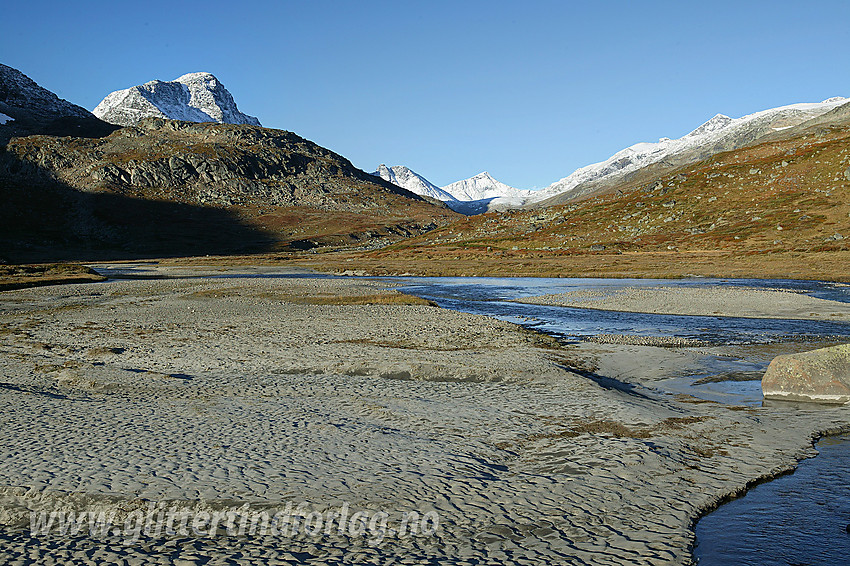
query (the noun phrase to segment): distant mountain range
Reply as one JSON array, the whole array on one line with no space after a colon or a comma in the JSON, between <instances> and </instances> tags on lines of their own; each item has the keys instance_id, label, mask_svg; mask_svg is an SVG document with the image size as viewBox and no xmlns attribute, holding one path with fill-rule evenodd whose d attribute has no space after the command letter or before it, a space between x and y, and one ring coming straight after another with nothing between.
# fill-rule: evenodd
<instances>
[{"instance_id":1,"label":"distant mountain range","mask_svg":"<svg viewBox=\"0 0 850 566\"><path fill-rule=\"evenodd\" d=\"M373 275L403 272L433 276L453 276L690 277L694 276L793 279L800 278L846 281L850 241L850 104L844 104L793 127L775 125L775 131L744 147L718 153L659 175L657 164L645 167L639 175L617 182L614 189L543 207L470 217L459 223L439 228L393 246L392 254L372 254ZM715 119L703 132L723 125L724 119Z\"/></svg>"},{"instance_id":2,"label":"distant mountain range","mask_svg":"<svg viewBox=\"0 0 850 566\"><path fill-rule=\"evenodd\" d=\"M485 172L443 187L436 187L422 176L402 166L388 168L383 165L374 174L418 194L425 194L444 201L453 210L467 214L476 214L493 210L534 206L549 206L605 190L632 179L647 180L649 176L659 176L676 168L699 161L721 152L741 148L772 137L794 134L793 129L850 103L849 98L835 97L819 103L801 103L766 110L737 118L718 114L686 135L677 139L663 138L654 143L638 143L616 153L607 160L580 168L568 176L539 191L520 190L501 183Z\"/></svg>"},{"instance_id":3,"label":"distant mountain range","mask_svg":"<svg viewBox=\"0 0 850 566\"><path fill-rule=\"evenodd\" d=\"M396 166L390 167L383 164L372 174L417 194L441 200L454 211L469 215L480 214L488 211L519 207L528 199L533 192L514 188L498 181L487 172L483 172L470 178L456 182L441 188L435 185L417 173L404 166Z\"/></svg>"},{"instance_id":4,"label":"distant mountain range","mask_svg":"<svg viewBox=\"0 0 850 566\"><path fill-rule=\"evenodd\" d=\"M261 126L258 119L240 112L231 94L214 75L204 72L197 72L184 75L172 81L155 80L146 83L110 93L93 111L94 115L109 123L124 126L134 125L144 118L155 117L194 122L212 122Z\"/></svg>"}]
</instances>

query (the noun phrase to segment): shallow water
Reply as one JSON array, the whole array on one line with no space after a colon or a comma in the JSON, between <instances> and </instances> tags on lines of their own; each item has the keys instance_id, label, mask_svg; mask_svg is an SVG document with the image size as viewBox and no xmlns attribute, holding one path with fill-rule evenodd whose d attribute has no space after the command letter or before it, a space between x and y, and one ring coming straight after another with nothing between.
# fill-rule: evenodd
<instances>
[{"instance_id":1,"label":"shallow water","mask_svg":"<svg viewBox=\"0 0 850 566\"><path fill-rule=\"evenodd\" d=\"M850 535L845 530L850 521L850 485L846 482L850 474L850 435L822 439L818 444L819 456L802 462L793 474L781 477L752 489L743 497L723 505L699 521L696 527L697 543L695 554L701 566L733 566L850 564Z\"/></svg>"},{"instance_id":2,"label":"shallow water","mask_svg":"<svg viewBox=\"0 0 850 566\"><path fill-rule=\"evenodd\" d=\"M744 405L760 404L762 400L760 378L775 355L813 349L849 339L850 323L797 320L763 319L710 316L686 316L623 312L517 303L512 300L539 295L589 289L614 289L633 286L723 286L785 289L819 298L850 303L850 286L826 282L785 280L709 279L650 280L645 279L483 278L381 278L407 293L430 299L445 308L495 317L546 333L567 341L575 341L601 334L622 334L652 337L676 337L696 339L733 351L733 355L704 355L700 368L688 374L658 381L657 388L674 393L685 393L709 400ZM697 380L724 377L699 384Z\"/></svg>"},{"instance_id":3,"label":"shallow water","mask_svg":"<svg viewBox=\"0 0 850 566\"><path fill-rule=\"evenodd\" d=\"M509 301L540 295L590 289L616 289L625 287L680 286L696 287L721 285L737 287L780 288L816 297L850 303L850 286L825 282L780 280L720 279L691 279L669 280L629 279L497 278L435 278L384 278L380 280L394 284L408 293L432 300L442 307L501 318L566 339L578 339L599 334L625 334L647 336L695 338L719 345L765 343L787 340L816 339L828 336L850 336L850 324L832 322L649 314L515 303Z\"/></svg>"}]
</instances>

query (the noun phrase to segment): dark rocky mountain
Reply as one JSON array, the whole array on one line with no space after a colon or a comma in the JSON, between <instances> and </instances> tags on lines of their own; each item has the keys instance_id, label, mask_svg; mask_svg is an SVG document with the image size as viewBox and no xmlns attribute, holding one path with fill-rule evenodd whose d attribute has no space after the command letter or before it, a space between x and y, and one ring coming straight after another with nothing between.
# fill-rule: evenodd
<instances>
[{"instance_id":1,"label":"dark rocky mountain","mask_svg":"<svg viewBox=\"0 0 850 566\"><path fill-rule=\"evenodd\" d=\"M96 139L69 139L41 136L12 140L6 150L21 167L16 173L44 174L84 191L111 191L129 195L183 202L189 204L221 206L243 205L282 206L308 206L332 211L343 206L352 211L369 210L382 205L355 191L355 187L421 203L426 201L417 195L356 169L344 158L290 132L256 127L184 122L147 117L138 126L122 128L107 137Z\"/></svg>"},{"instance_id":2,"label":"dark rocky mountain","mask_svg":"<svg viewBox=\"0 0 850 566\"><path fill-rule=\"evenodd\" d=\"M117 128L99 119L86 109L60 98L55 94L39 85L29 77L14 68L0 64L0 113L12 119L0 119L0 147L12 137L33 134L45 134L61 136L75 136L86 137L106 135Z\"/></svg>"}]
</instances>

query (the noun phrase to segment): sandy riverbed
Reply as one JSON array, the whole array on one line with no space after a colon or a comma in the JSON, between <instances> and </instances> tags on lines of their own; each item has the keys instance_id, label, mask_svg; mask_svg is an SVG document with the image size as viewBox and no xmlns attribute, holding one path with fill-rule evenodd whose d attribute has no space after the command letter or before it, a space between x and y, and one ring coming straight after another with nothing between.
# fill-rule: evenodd
<instances>
[{"instance_id":1,"label":"sandy riverbed","mask_svg":"<svg viewBox=\"0 0 850 566\"><path fill-rule=\"evenodd\" d=\"M850 320L850 304L812 297L782 289L764 289L724 286L692 287L674 286L628 287L610 289L578 290L565 293L526 298L517 301L523 303L658 314L760 318L845 321Z\"/></svg>"},{"instance_id":2,"label":"sandy riverbed","mask_svg":"<svg viewBox=\"0 0 850 566\"><path fill-rule=\"evenodd\" d=\"M812 433L849 425L847 409L789 405L745 409L652 390L653 367L685 372L694 355L652 347L601 345L563 346L507 323L427 306L309 304L312 298L382 295L379 283L343 279L185 277L205 273L183 270L174 279L124 281L11 291L0 294L0 400L5 408L0 418L0 558L11 563L38 563L326 564L677 564L689 562L693 520L703 510L754 479L790 468L798 458L811 454ZM350 530L284 536L168 535L126 541L126 535L29 537L30 511L63 509L116 511L119 519L156 502L190 509L281 509L289 502L320 513L342 507L387 515L390 528L401 514L414 510L440 517L435 535L372 537ZM586 376L615 372L628 387L606 388Z\"/></svg>"}]
</instances>

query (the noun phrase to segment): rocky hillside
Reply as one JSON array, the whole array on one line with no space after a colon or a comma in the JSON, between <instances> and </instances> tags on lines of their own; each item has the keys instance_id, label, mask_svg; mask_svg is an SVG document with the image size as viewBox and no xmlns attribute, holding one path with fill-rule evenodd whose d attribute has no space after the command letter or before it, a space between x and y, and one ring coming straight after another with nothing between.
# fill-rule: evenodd
<instances>
[{"instance_id":1,"label":"rocky hillside","mask_svg":"<svg viewBox=\"0 0 850 566\"><path fill-rule=\"evenodd\" d=\"M93 111L94 115L109 123L124 126L135 125L145 118L156 117L195 122L212 122L261 126L259 120L239 111L232 95L216 77L209 73L201 72L186 74L172 81L155 80L146 83L110 93Z\"/></svg>"},{"instance_id":2,"label":"rocky hillside","mask_svg":"<svg viewBox=\"0 0 850 566\"><path fill-rule=\"evenodd\" d=\"M22 256L50 259L142 255L187 255L313 248L328 245L381 245L446 223L457 217L452 211L353 167L346 159L292 133L251 126L183 122L149 118L99 139L35 136L12 139L0 159L0 183L7 205L0 213L0 247L16 261Z\"/></svg>"}]
</instances>

